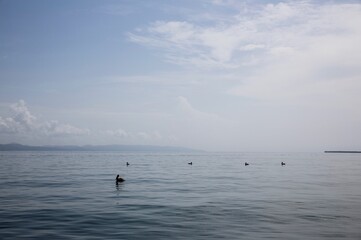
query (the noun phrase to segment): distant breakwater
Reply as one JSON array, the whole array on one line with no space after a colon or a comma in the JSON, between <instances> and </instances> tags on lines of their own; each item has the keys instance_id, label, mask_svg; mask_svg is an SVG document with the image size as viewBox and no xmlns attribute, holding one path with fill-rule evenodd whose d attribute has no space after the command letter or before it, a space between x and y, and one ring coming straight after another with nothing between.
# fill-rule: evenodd
<instances>
[{"instance_id":1,"label":"distant breakwater","mask_svg":"<svg viewBox=\"0 0 361 240\"><path fill-rule=\"evenodd\" d=\"M325 151L325 153L361 153L361 151Z\"/></svg>"}]
</instances>

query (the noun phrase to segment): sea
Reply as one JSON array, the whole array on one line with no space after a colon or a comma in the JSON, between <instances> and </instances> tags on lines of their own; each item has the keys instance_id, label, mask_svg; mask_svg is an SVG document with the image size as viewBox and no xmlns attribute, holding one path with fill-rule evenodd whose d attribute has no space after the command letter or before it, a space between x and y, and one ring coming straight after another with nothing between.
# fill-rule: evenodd
<instances>
[{"instance_id":1,"label":"sea","mask_svg":"<svg viewBox=\"0 0 361 240\"><path fill-rule=\"evenodd\" d=\"M301 153L257 153L239 152L235 153L203 152L192 153L148 152L48 152L44 151L18 152L10 152L2 151L0 155L0 239L208 239L361 239L361 154ZM126 180L116 185L115 178L117 173ZM281 162L287 163L282 167Z\"/></svg>"}]
</instances>

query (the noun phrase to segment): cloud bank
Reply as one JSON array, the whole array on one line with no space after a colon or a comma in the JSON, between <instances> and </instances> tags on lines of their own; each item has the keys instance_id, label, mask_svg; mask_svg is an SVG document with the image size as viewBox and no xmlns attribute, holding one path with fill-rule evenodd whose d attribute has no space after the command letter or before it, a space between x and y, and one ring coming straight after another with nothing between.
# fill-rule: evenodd
<instances>
[{"instance_id":1,"label":"cloud bank","mask_svg":"<svg viewBox=\"0 0 361 240\"><path fill-rule=\"evenodd\" d=\"M102 135L106 137L109 137L120 140L140 142L149 142L162 140L164 138L160 132L158 131L149 131L151 132L146 131L132 132L126 131L120 128L119 129L111 130L106 130L101 132L101 136Z\"/></svg>"},{"instance_id":2,"label":"cloud bank","mask_svg":"<svg viewBox=\"0 0 361 240\"><path fill-rule=\"evenodd\" d=\"M150 131L137 131L133 132L124 130L122 128L103 130L92 130L85 128L81 128L68 124L62 123L56 120L45 121L41 121L31 113L25 101L20 99L18 102L10 105L9 107L10 113L8 117L0 116L0 133L19 137L23 136L36 137L62 137L66 139L70 137L84 137L83 142L91 141L97 144L103 141L107 144L116 143L151 143L155 141L167 140L158 130ZM94 141L94 139L98 139L99 141Z\"/></svg>"},{"instance_id":3,"label":"cloud bank","mask_svg":"<svg viewBox=\"0 0 361 240\"><path fill-rule=\"evenodd\" d=\"M0 117L0 133L20 135L29 134L33 135L54 136L63 136L80 135L84 135L89 134L89 130L80 128L67 124L61 123L55 120L49 121L39 121L29 110L24 100L20 100L20 101L10 106L10 117Z\"/></svg>"}]
</instances>

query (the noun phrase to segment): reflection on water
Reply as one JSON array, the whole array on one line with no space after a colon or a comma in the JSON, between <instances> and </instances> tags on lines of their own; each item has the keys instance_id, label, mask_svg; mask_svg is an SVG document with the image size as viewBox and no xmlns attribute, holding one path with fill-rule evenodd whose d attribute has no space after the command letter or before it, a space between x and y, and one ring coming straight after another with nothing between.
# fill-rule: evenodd
<instances>
[{"instance_id":1,"label":"reflection on water","mask_svg":"<svg viewBox=\"0 0 361 240\"><path fill-rule=\"evenodd\" d=\"M125 183L123 182L120 183L118 182L115 183L116 187L117 192L118 191L122 190L123 186Z\"/></svg>"},{"instance_id":2,"label":"reflection on water","mask_svg":"<svg viewBox=\"0 0 361 240\"><path fill-rule=\"evenodd\" d=\"M271 239L361 239L361 232L359 226L361 222L361 190L359 186L361 179L361 155L339 154L251 153L222 153L176 154L97 152L0 152L0 239L72 239L76 238L91 239ZM116 184L114 178L118 173L125 178L125 182ZM132 167L126 167L127 161L132 163ZM244 162L251 163L248 167L244 166ZM189 162L194 163L190 168ZM284 161L287 165L281 166Z\"/></svg>"}]
</instances>

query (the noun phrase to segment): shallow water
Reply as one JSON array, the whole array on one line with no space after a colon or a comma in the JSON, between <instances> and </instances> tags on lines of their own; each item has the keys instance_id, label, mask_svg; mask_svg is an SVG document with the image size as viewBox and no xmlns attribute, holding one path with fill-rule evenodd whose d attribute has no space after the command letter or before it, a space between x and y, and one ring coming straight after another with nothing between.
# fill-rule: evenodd
<instances>
[{"instance_id":1,"label":"shallow water","mask_svg":"<svg viewBox=\"0 0 361 240\"><path fill-rule=\"evenodd\" d=\"M285 153L206 153L194 154L95 152L0 152L0 239L38 239L42 238L59 239L257 239L361 239L361 154ZM114 179L118 173L125 178L126 182L116 185ZM281 161L286 162L286 166L281 166ZM243 166L246 161L251 165ZM127 168L126 161L131 164Z\"/></svg>"}]
</instances>

